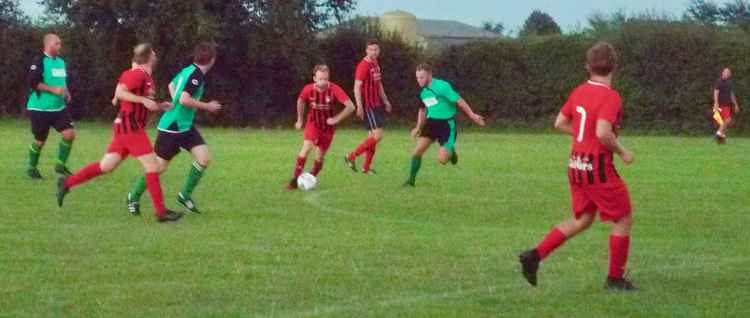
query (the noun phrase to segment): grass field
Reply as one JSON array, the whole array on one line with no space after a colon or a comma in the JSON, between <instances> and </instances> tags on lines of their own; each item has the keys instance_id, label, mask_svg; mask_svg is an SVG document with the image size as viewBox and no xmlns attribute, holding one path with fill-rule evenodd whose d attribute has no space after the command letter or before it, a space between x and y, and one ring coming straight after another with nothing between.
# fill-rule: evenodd
<instances>
[{"instance_id":1,"label":"grass field","mask_svg":"<svg viewBox=\"0 0 750 318\"><path fill-rule=\"evenodd\" d=\"M55 207L53 164L59 137L53 133L40 165L45 181L33 182L24 177L27 145L31 138L25 121L0 121L0 180L0 316L54 317L617 317L749 317L750 290L748 228L750 224L750 171L748 167L750 139L730 139L730 145L720 148L708 138L652 137L624 137L624 143L636 153L636 164L619 170L631 187L636 219L628 274L642 290L627 295L604 292L602 286L606 275L608 226L600 223L562 248L541 266L539 288L530 288L518 272L517 252L534 245L552 226L570 215L565 165L569 147L567 137L550 134L498 134L474 132L461 133L461 163L458 167L438 167L434 148L427 154L416 190L399 187L406 177L412 142L405 130L389 131L376 159L377 176L355 175L344 167L341 157L361 139L363 131L343 129L335 140L318 189L312 192L286 192L281 189L291 173L302 135L292 131L204 129L215 159L194 196L204 215L189 214L177 224L156 224L147 194L141 218L128 215L123 199L141 170L132 159L113 174L73 190L62 210ZM111 136L107 125L81 122L70 166L74 170L100 157ZM189 169L189 158L183 152L162 179L169 206L176 208L175 197Z\"/></svg>"}]
</instances>

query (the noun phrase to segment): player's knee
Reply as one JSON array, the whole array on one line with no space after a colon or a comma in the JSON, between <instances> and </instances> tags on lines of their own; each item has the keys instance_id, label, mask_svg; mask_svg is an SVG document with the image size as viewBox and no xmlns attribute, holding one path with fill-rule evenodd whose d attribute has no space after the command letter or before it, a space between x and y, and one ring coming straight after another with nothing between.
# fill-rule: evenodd
<instances>
[{"instance_id":1,"label":"player's knee","mask_svg":"<svg viewBox=\"0 0 750 318\"><path fill-rule=\"evenodd\" d=\"M115 163L101 162L100 164L100 168L103 174L107 174L112 172L116 167L117 166Z\"/></svg>"},{"instance_id":2,"label":"player's knee","mask_svg":"<svg viewBox=\"0 0 750 318\"><path fill-rule=\"evenodd\" d=\"M449 156L444 155L440 155L438 159L438 163L442 165L446 165L449 161Z\"/></svg>"},{"instance_id":3,"label":"player's knee","mask_svg":"<svg viewBox=\"0 0 750 318\"><path fill-rule=\"evenodd\" d=\"M63 130L62 135L63 139L70 141L74 140L76 136L75 132L73 129L69 129L64 131Z\"/></svg>"},{"instance_id":4,"label":"player's knee","mask_svg":"<svg viewBox=\"0 0 750 318\"><path fill-rule=\"evenodd\" d=\"M42 140L35 140L34 143L35 144L40 148L41 148L45 145L46 141Z\"/></svg>"}]
</instances>

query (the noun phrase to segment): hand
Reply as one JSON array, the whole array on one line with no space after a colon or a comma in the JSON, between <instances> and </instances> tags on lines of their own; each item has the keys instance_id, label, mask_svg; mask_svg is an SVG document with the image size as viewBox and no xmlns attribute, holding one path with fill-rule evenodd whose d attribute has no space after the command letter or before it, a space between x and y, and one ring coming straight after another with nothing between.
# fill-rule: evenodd
<instances>
[{"instance_id":1,"label":"hand","mask_svg":"<svg viewBox=\"0 0 750 318\"><path fill-rule=\"evenodd\" d=\"M717 104L716 103L713 107L713 111L716 112L720 112L720 106Z\"/></svg>"},{"instance_id":2,"label":"hand","mask_svg":"<svg viewBox=\"0 0 750 318\"><path fill-rule=\"evenodd\" d=\"M356 112L356 116L361 119L364 119L364 112L362 107L357 107Z\"/></svg>"},{"instance_id":3,"label":"hand","mask_svg":"<svg viewBox=\"0 0 750 318\"><path fill-rule=\"evenodd\" d=\"M164 101L158 104L158 105L161 110L166 111L170 109L174 106L171 102Z\"/></svg>"},{"instance_id":4,"label":"hand","mask_svg":"<svg viewBox=\"0 0 750 318\"><path fill-rule=\"evenodd\" d=\"M735 113L739 113L741 110L741 109L737 104L735 107Z\"/></svg>"},{"instance_id":5,"label":"hand","mask_svg":"<svg viewBox=\"0 0 750 318\"><path fill-rule=\"evenodd\" d=\"M72 97L67 91L65 92L64 93L66 103L70 103L72 99Z\"/></svg>"},{"instance_id":6,"label":"hand","mask_svg":"<svg viewBox=\"0 0 750 318\"><path fill-rule=\"evenodd\" d=\"M475 113L470 116L473 121L480 126L485 126L486 124L484 119L482 116Z\"/></svg>"},{"instance_id":7,"label":"hand","mask_svg":"<svg viewBox=\"0 0 750 318\"><path fill-rule=\"evenodd\" d=\"M334 126L338 124L338 120L337 120L334 118L328 118L326 121L327 125L332 126Z\"/></svg>"},{"instance_id":8,"label":"hand","mask_svg":"<svg viewBox=\"0 0 750 318\"><path fill-rule=\"evenodd\" d=\"M634 157L633 153L627 150L623 150L619 155L625 164L629 165L633 163L634 161Z\"/></svg>"},{"instance_id":9,"label":"hand","mask_svg":"<svg viewBox=\"0 0 750 318\"><path fill-rule=\"evenodd\" d=\"M418 138L421 134L421 129L417 127L411 130L411 134L412 138Z\"/></svg>"},{"instance_id":10,"label":"hand","mask_svg":"<svg viewBox=\"0 0 750 318\"><path fill-rule=\"evenodd\" d=\"M62 87L51 87L50 90L51 93L55 95L61 96L65 96L66 94L65 89Z\"/></svg>"},{"instance_id":11,"label":"hand","mask_svg":"<svg viewBox=\"0 0 750 318\"><path fill-rule=\"evenodd\" d=\"M159 107L159 105L154 101L150 99L146 98L142 98L141 104L148 109L153 111L158 109Z\"/></svg>"},{"instance_id":12,"label":"hand","mask_svg":"<svg viewBox=\"0 0 750 318\"><path fill-rule=\"evenodd\" d=\"M387 113L391 113L392 111L392 105L389 101L385 103L385 110Z\"/></svg>"},{"instance_id":13,"label":"hand","mask_svg":"<svg viewBox=\"0 0 750 318\"><path fill-rule=\"evenodd\" d=\"M303 124L301 120L297 120L295 124L295 126L294 124L296 130L301 130L303 126Z\"/></svg>"},{"instance_id":14,"label":"hand","mask_svg":"<svg viewBox=\"0 0 750 318\"><path fill-rule=\"evenodd\" d=\"M117 106L118 104L118 99L115 97L114 97L111 102L113 106Z\"/></svg>"},{"instance_id":15,"label":"hand","mask_svg":"<svg viewBox=\"0 0 750 318\"><path fill-rule=\"evenodd\" d=\"M214 100L207 103L207 107L206 109L208 112L215 113L221 110L222 106L219 102Z\"/></svg>"}]
</instances>

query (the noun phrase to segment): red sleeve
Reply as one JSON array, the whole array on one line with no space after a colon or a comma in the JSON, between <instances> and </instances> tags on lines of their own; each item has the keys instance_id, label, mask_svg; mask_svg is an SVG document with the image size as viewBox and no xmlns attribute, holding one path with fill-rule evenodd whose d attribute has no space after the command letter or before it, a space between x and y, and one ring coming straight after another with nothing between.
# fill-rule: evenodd
<instances>
[{"instance_id":1,"label":"red sleeve","mask_svg":"<svg viewBox=\"0 0 750 318\"><path fill-rule=\"evenodd\" d=\"M127 89L131 92L133 92L137 89L143 86L145 79L146 81L145 73L140 71L125 71L121 76L118 83L125 85Z\"/></svg>"},{"instance_id":2,"label":"red sleeve","mask_svg":"<svg viewBox=\"0 0 750 318\"><path fill-rule=\"evenodd\" d=\"M340 86L333 84L332 87L332 91L335 97L339 103L344 104L351 101L349 97Z\"/></svg>"},{"instance_id":3,"label":"red sleeve","mask_svg":"<svg viewBox=\"0 0 750 318\"><path fill-rule=\"evenodd\" d=\"M298 99L304 101L305 103L309 99L312 88L312 86L310 85L306 85L300 93Z\"/></svg>"},{"instance_id":4,"label":"red sleeve","mask_svg":"<svg viewBox=\"0 0 750 318\"><path fill-rule=\"evenodd\" d=\"M607 104L600 110L599 114L598 119L609 121L612 125L616 125L618 123L622 109L622 100L618 93L614 93L608 100Z\"/></svg>"},{"instance_id":5,"label":"red sleeve","mask_svg":"<svg viewBox=\"0 0 750 318\"><path fill-rule=\"evenodd\" d=\"M369 62L361 61L357 67L355 74L355 80L365 81L368 77L370 74Z\"/></svg>"}]
</instances>

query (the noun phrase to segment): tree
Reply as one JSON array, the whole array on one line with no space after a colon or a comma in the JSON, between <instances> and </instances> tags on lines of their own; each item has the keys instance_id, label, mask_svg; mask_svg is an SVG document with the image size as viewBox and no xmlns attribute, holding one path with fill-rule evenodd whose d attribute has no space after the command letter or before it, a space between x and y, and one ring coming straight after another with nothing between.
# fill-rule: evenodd
<instances>
[{"instance_id":1,"label":"tree","mask_svg":"<svg viewBox=\"0 0 750 318\"><path fill-rule=\"evenodd\" d=\"M520 34L522 36L520 37L535 36L560 35L562 32L559 26L550 15L539 10L534 10L525 22Z\"/></svg>"},{"instance_id":2,"label":"tree","mask_svg":"<svg viewBox=\"0 0 750 318\"><path fill-rule=\"evenodd\" d=\"M750 1L746 0L736 0L724 3L720 5L711 0L691 0L687 9L684 15L684 19L688 21L697 22L702 24L711 26L738 27L746 31L750 31Z\"/></svg>"},{"instance_id":3,"label":"tree","mask_svg":"<svg viewBox=\"0 0 750 318\"><path fill-rule=\"evenodd\" d=\"M491 20L487 20L482 22L482 28L485 30L499 34L503 34L505 30L505 25L501 22L495 22Z\"/></svg>"},{"instance_id":4,"label":"tree","mask_svg":"<svg viewBox=\"0 0 750 318\"><path fill-rule=\"evenodd\" d=\"M697 22L706 25L715 25L721 20L721 16L719 6L715 2L708 0L691 0L685 13L684 16L686 20Z\"/></svg>"}]
</instances>

